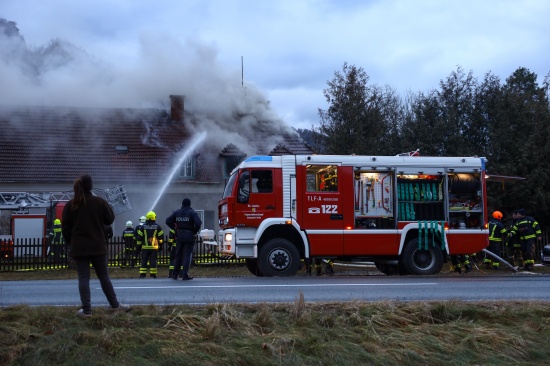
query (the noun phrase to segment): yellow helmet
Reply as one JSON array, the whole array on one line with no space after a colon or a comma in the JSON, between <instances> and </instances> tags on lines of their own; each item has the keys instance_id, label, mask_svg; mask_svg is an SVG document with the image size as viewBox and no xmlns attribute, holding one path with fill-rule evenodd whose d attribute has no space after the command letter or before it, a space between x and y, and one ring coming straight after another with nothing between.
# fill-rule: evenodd
<instances>
[{"instance_id":1,"label":"yellow helmet","mask_svg":"<svg viewBox=\"0 0 550 366\"><path fill-rule=\"evenodd\" d=\"M146 219L149 220L155 221L156 219L156 215L153 211L149 211L146 215Z\"/></svg>"},{"instance_id":2,"label":"yellow helmet","mask_svg":"<svg viewBox=\"0 0 550 366\"><path fill-rule=\"evenodd\" d=\"M61 225L61 221L59 219L55 219L54 221L54 225Z\"/></svg>"}]
</instances>

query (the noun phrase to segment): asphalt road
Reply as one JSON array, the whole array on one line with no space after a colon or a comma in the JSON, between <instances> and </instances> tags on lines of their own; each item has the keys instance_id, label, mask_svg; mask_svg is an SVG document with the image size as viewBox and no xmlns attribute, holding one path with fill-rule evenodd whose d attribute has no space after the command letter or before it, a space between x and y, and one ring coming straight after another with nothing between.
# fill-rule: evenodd
<instances>
[{"instance_id":1,"label":"asphalt road","mask_svg":"<svg viewBox=\"0 0 550 366\"><path fill-rule=\"evenodd\" d=\"M112 280L120 302L132 305L163 305L184 304L193 305L219 303L286 303L294 302L302 292L306 302L381 301L430 301L453 300L473 301L488 300L533 300L550 301L550 275L523 275L470 277L464 276L451 277L447 276L379 276L262 278L254 277L208 278L196 278L191 281L186 281L167 279L116 279ZM43 281L0 281L0 306L4 307L20 304L35 306L45 305L60 306L80 306L76 280L45 280ZM93 306L108 306L97 280L91 280L92 298Z\"/></svg>"}]
</instances>

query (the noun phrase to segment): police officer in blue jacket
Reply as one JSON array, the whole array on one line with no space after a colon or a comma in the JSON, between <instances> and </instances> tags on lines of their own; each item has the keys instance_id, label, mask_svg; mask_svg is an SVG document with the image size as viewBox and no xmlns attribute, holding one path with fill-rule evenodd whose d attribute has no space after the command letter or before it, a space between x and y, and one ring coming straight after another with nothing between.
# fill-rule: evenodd
<instances>
[{"instance_id":1,"label":"police officer in blue jacket","mask_svg":"<svg viewBox=\"0 0 550 366\"><path fill-rule=\"evenodd\" d=\"M191 203L190 199L186 198L182 200L182 207L170 215L166 220L166 225L176 231L176 251L174 265L174 269L172 273L172 278L177 280L183 264L183 269L182 280L192 280L188 273L190 267L195 243L194 238L201 228L202 222L197 213L190 207Z\"/></svg>"}]
</instances>

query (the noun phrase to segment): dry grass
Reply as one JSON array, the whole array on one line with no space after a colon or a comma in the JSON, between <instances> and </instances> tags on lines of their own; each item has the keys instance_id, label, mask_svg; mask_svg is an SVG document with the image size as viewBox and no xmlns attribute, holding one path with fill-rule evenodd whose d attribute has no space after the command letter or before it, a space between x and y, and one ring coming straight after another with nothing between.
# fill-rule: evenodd
<instances>
[{"instance_id":1,"label":"dry grass","mask_svg":"<svg viewBox=\"0 0 550 366\"><path fill-rule=\"evenodd\" d=\"M157 307L153 306L136 307L129 313L117 314L99 308L90 319L77 318L73 308L31 307L19 306L0 309L0 364L5 365L131 365L343 365L546 365L550 356L550 308L547 303L531 302L498 303L490 302L466 303L457 302L403 303L390 302L366 303L362 302L309 304L301 296L292 304L212 304L204 307L176 306Z\"/></svg>"},{"instance_id":2,"label":"dry grass","mask_svg":"<svg viewBox=\"0 0 550 366\"><path fill-rule=\"evenodd\" d=\"M392 302L366 303L359 302L310 304L301 293L291 304L210 304L206 306L138 306L128 313L113 313L105 309L94 309L94 316L88 319L76 318L74 308L14 306L0 309L0 365L217 365L403 365L547 365L550 354L550 304L542 302L455 302L408 303ZM38 271L21 273L2 273L2 280L63 279L76 277L75 271ZM251 276L244 267L193 267L193 275L198 277ZM112 278L132 278L137 276L137 269L111 269ZM337 269L336 275L360 275L359 270L347 271ZM487 275L479 271L473 275ZM454 275L443 271L441 275Z\"/></svg>"}]
</instances>

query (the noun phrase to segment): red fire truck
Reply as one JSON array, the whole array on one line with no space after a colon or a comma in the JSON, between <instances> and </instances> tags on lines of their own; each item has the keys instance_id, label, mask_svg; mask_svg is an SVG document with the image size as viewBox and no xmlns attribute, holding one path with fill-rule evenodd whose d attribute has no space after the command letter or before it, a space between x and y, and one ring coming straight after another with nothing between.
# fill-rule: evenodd
<instances>
[{"instance_id":1,"label":"red fire truck","mask_svg":"<svg viewBox=\"0 0 550 366\"><path fill-rule=\"evenodd\" d=\"M48 247L48 235L52 232L54 220L62 218L62 213L66 204L72 197L72 192L0 192L0 210L5 210L10 221L9 231L0 233L0 256L5 259L11 259L15 257L32 256L46 256ZM130 210L131 208L124 186L120 185L107 189L93 189L93 195L103 195L117 214ZM40 242L42 246L22 245L26 239L29 244L33 240Z\"/></svg>"},{"instance_id":2,"label":"red fire truck","mask_svg":"<svg viewBox=\"0 0 550 366\"><path fill-rule=\"evenodd\" d=\"M439 273L448 255L471 254L484 249L488 244L485 168L486 159L482 157L361 156L316 155L290 155L286 156L254 156L246 159L231 172L218 208L220 230L217 238L221 254L245 258L249 271L258 276L291 276L297 273L302 259L325 258L372 261L382 273L425 275Z\"/></svg>"}]
</instances>

